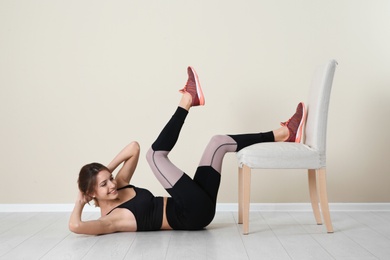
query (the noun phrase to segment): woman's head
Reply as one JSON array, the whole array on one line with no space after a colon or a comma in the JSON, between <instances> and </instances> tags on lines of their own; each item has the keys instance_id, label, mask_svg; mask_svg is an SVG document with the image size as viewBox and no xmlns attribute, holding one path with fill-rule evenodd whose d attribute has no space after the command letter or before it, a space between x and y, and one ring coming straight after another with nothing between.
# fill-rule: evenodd
<instances>
[{"instance_id":1,"label":"woman's head","mask_svg":"<svg viewBox=\"0 0 390 260\"><path fill-rule=\"evenodd\" d=\"M78 183L79 190L86 196L93 198L96 206L99 206L98 199L111 199L112 195L116 195L116 183L111 173L107 167L99 163L91 163L82 167L79 174Z\"/></svg>"}]
</instances>

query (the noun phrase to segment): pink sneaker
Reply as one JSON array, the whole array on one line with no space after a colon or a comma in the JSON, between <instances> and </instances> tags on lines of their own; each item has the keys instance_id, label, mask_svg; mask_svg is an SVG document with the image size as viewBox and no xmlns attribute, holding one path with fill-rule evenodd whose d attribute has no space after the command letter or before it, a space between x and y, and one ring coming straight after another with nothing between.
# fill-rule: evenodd
<instances>
[{"instance_id":1,"label":"pink sneaker","mask_svg":"<svg viewBox=\"0 0 390 260\"><path fill-rule=\"evenodd\" d=\"M303 126L305 122L306 113L305 106L303 102L300 102L297 107L295 114L287 121L281 123L281 126L285 126L288 128L289 132L289 136L286 142L293 142L300 143L302 137L303 127Z\"/></svg>"},{"instance_id":2,"label":"pink sneaker","mask_svg":"<svg viewBox=\"0 0 390 260\"><path fill-rule=\"evenodd\" d=\"M202 107L205 103L205 100L200 84L198 76L196 72L193 68L189 66L187 70L188 72L188 79L186 84L184 88L180 90L178 90L182 93L187 92L191 94L192 98L192 106L197 106L201 105Z\"/></svg>"}]
</instances>

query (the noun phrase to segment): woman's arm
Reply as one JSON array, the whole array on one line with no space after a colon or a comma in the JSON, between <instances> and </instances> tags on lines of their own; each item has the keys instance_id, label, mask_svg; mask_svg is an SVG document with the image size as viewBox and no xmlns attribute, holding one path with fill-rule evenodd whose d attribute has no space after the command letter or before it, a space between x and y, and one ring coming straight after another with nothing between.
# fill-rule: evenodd
<instances>
[{"instance_id":1,"label":"woman's arm","mask_svg":"<svg viewBox=\"0 0 390 260\"><path fill-rule=\"evenodd\" d=\"M120 221L116 221L116 217L113 213L112 217L104 217L97 220L85 221L81 220L82 211L84 207L88 200L80 191L70 218L69 223L69 229L73 232L79 234L97 235L102 234L113 233L119 231L121 231L117 224L115 224L116 222L120 223Z\"/></svg>"},{"instance_id":2,"label":"woman's arm","mask_svg":"<svg viewBox=\"0 0 390 260\"><path fill-rule=\"evenodd\" d=\"M139 160L140 148L138 142L133 141L124 148L122 150L109 164L107 167L112 173L121 163L125 162L119 171L115 178L119 187L127 185L130 181L133 175Z\"/></svg>"}]
</instances>

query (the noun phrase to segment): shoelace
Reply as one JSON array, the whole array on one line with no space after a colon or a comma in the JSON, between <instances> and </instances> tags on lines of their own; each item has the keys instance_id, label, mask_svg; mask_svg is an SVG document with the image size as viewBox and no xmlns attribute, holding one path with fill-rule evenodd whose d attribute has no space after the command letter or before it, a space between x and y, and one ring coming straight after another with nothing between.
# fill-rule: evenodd
<instances>
[{"instance_id":1,"label":"shoelace","mask_svg":"<svg viewBox=\"0 0 390 260\"><path fill-rule=\"evenodd\" d=\"M280 125L283 126L288 126L288 125L291 120L291 117L289 120L285 122L281 122Z\"/></svg>"},{"instance_id":2,"label":"shoelace","mask_svg":"<svg viewBox=\"0 0 390 260\"><path fill-rule=\"evenodd\" d=\"M187 87L191 87L193 86L189 86L187 83L182 90L181 88L179 91L181 93L188 92ZM190 82L192 83L194 87L196 87L196 83L194 82Z\"/></svg>"}]
</instances>

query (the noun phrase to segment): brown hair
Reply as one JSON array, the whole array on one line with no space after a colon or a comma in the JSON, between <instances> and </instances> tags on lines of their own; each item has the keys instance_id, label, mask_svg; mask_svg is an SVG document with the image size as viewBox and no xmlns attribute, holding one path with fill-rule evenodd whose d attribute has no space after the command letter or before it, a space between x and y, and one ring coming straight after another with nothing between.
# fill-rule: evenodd
<instances>
[{"instance_id":1,"label":"brown hair","mask_svg":"<svg viewBox=\"0 0 390 260\"><path fill-rule=\"evenodd\" d=\"M79 174L78 183L79 190L86 196L90 196L94 191L96 184L96 177L99 172L103 170L105 170L109 171L107 167L99 163L94 162L86 165L82 167ZM98 201L94 198L93 198L95 206L99 207Z\"/></svg>"}]
</instances>

